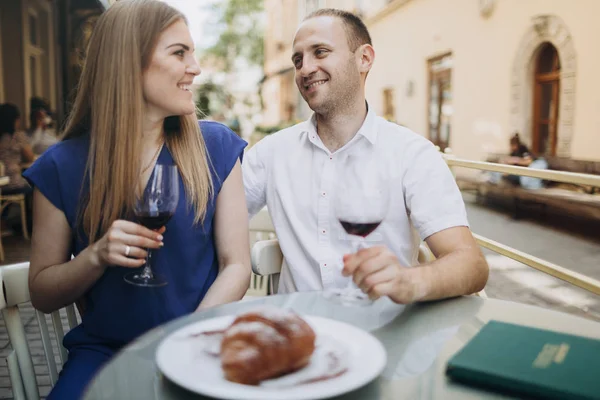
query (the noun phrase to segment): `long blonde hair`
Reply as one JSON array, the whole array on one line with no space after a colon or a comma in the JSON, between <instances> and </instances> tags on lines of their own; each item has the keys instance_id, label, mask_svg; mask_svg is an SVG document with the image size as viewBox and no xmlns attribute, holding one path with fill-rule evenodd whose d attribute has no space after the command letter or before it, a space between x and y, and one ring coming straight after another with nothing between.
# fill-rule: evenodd
<instances>
[{"instance_id":1,"label":"long blonde hair","mask_svg":"<svg viewBox=\"0 0 600 400\"><path fill-rule=\"evenodd\" d=\"M90 40L73 108L66 125L63 138L67 139L90 134L90 149L86 167L86 174L89 178L89 193L83 193L79 214L83 221L83 228L91 243L104 234L114 221L133 210L140 176L144 101L142 78L144 70L148 67L160 34L175 22L187 20L180 12L159 0L121 0L109 8L98 20ZM165 143L172 154L181 175L187 196L195 212L194 224L202 221L206 213L207 204L213 193L213 189L206 148L195 115L167 117L164 123Z\"/></svg>"}]
</instances>

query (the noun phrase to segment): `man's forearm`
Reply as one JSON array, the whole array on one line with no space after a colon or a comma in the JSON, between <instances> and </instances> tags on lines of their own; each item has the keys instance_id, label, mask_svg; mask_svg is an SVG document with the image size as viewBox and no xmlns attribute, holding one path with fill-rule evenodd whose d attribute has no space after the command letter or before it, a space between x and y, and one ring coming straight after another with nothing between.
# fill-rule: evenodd
<instances>
[{"instance_id":1,"label":"man's forearm","mask_svg":"<svg viewBox=\"0 0 600 400\"><path fill-rule=\"evenodd\" d=\"M489 271L486 260L478 250L468 249L460 249L446 255L433 262L421 266L413 267L412 271L415 275L416 288L417 294L417 301L424 301L440 299L475 293L483 289L487 281Z\"/></svg>"},{"instance_id":2,"label":"man's forearm","mask_svg":"<svg viewBox=\"0 0 600 400\"><path fill-rule=\"evenodd\" d=\"M230 264L223 268L203 299L196 311L231 302L240 300L244 295L248 289L250 281L250 268L242 264Z\"/></svg>"}]
</instances>

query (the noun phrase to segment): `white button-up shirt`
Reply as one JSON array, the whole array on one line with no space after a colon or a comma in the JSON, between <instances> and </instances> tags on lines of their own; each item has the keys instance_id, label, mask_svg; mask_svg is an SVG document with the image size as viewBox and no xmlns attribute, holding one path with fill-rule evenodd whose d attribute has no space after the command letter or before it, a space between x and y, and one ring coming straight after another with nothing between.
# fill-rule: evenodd
<instances>
[{"instance_id":1,"label":"white button-up shirt","mask_svg":"<svg viewBox=\"0 0 600 400\"><path fill-rule=\"evenodd\" d=\"M415 265L420 241L439 231L456 226L468 226L464 203L453 176L439 153L430 141L408 129L389 122L369 110L362 126L353 139L333 154L325 146L316 132L315 117L262 139L245 154L242 166L247 204L251 217L267 204L285 260L279 283L279 293L325 289L345 286L349 279L341 275L343 255L352 251L351 240L336 218L333 208L336 179L336 163L343 162L349 154L375 161L388 175L390 201L388 213L382 223L366 240L368 244L384 244L395 254L403 266Z\"/></svg>"}]
</instances>

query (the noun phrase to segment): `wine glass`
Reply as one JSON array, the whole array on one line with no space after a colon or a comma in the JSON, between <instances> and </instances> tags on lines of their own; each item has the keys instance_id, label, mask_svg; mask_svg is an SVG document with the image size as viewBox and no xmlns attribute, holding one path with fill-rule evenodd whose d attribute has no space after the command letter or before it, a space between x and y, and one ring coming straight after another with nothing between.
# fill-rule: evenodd
<instances>
[{"instance_id":1,"label":"wine glass","mask_svg":"<svg viewBox=\"0 0 600 400\"><path fill-rule=\"evenodd\" d=\"M334 195L334 208L335 216L346 233L350 236L353 252L369 247L366 241L366 237L376 230L384 219L388 211L389 195L388 181L385 177L383 167L377 160L367 156L363 157L350 155L338 165L336 178L337 182ZM346 287L326 290L326 297L344 305L366 306L372 303L367 294L363 293L351 279Z\"/></svg>"},{"instance_id":2,"label":"wine glass","mask_svg":"<svg viewBox=\"0 0 600 400\"><path fill-rule=\"evenodd\" d=\"M148 183L141 197L137 200L134 208L134 212L136 217L136 222L152 230L157 230L166 224L174 214L178 203L179 195L179 190L178 171L176 165L166 164L156 164ZM147 287L159 287L167 284L165 278L155 273L152 269L151 263L153 250L148 248L146 262L141 271L134 271L124 276L125 281L133 285Z\"/></svg>"}]
</instances>

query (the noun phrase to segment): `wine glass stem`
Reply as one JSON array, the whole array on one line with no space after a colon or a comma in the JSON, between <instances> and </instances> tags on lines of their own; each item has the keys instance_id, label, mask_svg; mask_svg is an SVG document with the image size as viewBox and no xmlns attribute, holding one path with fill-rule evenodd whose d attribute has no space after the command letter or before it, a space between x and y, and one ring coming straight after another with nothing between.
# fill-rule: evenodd
<instances>
[{"instance_id":1,"label":"wine glass stem","mask_svg":"<svg viewBox=\"0 0 600 400\"><path fill-rule=\"evenodd\" d=\"M151 249L147 249L147 253L146 262L144 268L142 272L141 277L145 279L151 279L154 277L153 274L151 267L151 261L152 251Z\"/></svg>"},{"instance_id":2,"label":"wine glass stem","mask_svg":"<svg viewBox=\"0 0 600 400\"><path fill-rule=\"evenodd\" d=\"M360 238L356 240L354 244L355 250L355 252L358 252L359 250L367 248L366 242L364 237L360 237Z\"/></svg>"},{"instance_id":3,"label":"wine glass stem","mask_svg":"<svg viewBox=\"0 0 600 400\"><path fill-rule=\"evenodd\" d=\"M355 252L357 252L362 249L369 247L366 245L365 238L361 237L354 240L353 241L353 247ZM352 279L351 278L346 287L346 289L348 289L355 288L356 287Z\"/></svg>"}]
</instances>

